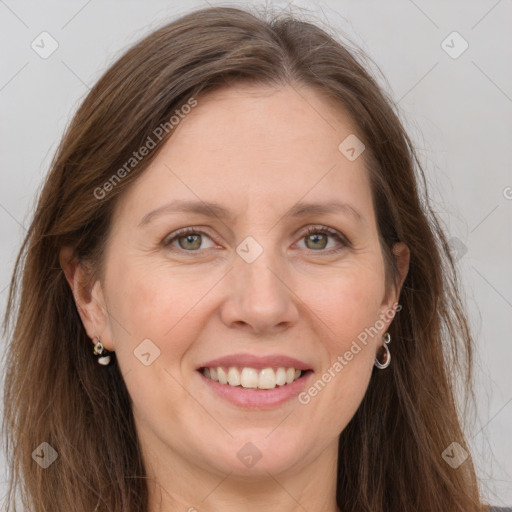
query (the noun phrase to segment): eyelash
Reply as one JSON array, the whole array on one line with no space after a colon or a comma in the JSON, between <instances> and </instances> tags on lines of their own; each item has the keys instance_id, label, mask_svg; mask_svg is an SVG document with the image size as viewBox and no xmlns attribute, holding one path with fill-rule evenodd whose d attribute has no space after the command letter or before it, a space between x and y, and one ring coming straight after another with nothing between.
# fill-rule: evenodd
<instances>
[{"instance_id":1,"label":"eyelash","mask_svg":"<svg viewBox=\"0 0 512 512\"><path fill-rule=\"evenodd\" d=\"M300 239L302 239L313 234L317 234L319 233L328 235L336 239L340 244L340 246L334 249L317 251L311 250L313 252L323 253L328 255L338 253L347 248L352 247L350 241L340 233L332 228L325 226L310 226L305 233L301 235ZM188 228L183 228L173 233L163 241L163 245L168 248L171 247L171 243L179 238L183 237L190 234L197 234L204 235L213 240L212 237L203 231L192 227L186 227ZM187 251L183 249L172 247L171 250L179 252L195 254L201 251L199 250Z\"/></svg>"}]
</instances>

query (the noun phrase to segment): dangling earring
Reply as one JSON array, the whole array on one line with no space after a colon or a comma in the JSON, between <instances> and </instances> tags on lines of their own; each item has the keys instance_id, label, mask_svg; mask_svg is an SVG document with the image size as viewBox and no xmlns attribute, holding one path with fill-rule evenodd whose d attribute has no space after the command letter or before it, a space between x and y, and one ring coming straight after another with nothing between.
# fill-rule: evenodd
<instances>
[{"instance_id":1,"label":"dangling earring","mask_svg":"<svg viewBox=\"0 0 512 512\"><path fill-rule=\"evenodd\" d=\"M96 357L99 364L105 366L109 365L111 362L111 352L104 348L98 336L97 338L97 342L94 347L93 352Z\"/></svg>"},{"instance_id":2,"label":"dangling earring","mask_svg":"<svg viewBox=\"0 0 512 512\"><path fill-rule=\"evenodd\" d=\"M390 365L391 359L391 354L389 349L387 345L390 343L391 339L389 332L388 332L386 333L385 333L383 338L385 353L384 357L381 361L377 358L375 358L374 364L377 368L381 369L385 369L386 368Z\"/></svg>"}]
</instances>

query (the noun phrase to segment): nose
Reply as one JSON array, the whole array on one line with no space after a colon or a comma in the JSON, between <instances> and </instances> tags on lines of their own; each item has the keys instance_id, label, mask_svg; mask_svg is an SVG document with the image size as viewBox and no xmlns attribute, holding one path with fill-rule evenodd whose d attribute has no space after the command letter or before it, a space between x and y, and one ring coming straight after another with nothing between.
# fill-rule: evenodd
<instances>
[{"instance_id":1,"label":"nose","mask_svg":"<svg viewBox=\"0 0 512 512\"><path fill-rule=\"evenodd\" d=\"M229 273L225 282L226 296L221 308L221 319L228 327L241 329L258 335L273 334L283 331L296 323L299 317L298 298L294 293L292 279L284 264L278 264L277 258L273 257L270 251L265 251L254 261L249 263L240 257L236 256L233 269Z\"/></svg>"}]
</instances>

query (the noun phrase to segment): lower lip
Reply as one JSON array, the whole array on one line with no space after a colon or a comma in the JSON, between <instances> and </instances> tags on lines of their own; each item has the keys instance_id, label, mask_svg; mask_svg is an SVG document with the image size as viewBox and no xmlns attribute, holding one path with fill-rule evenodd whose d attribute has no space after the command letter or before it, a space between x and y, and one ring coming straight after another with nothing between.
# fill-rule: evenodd
<instances>
[{"instance_id":1,"label":"lower lip","mask_svg":"<svg viewBox=\"0 0 512 512\"><path fill-rule=\"evenodd\" d=\"M224 384L204 376L199 370L198 372L201 378L210 389L220 397L237 406L249 409L270 409L281 405L295 397L306 387L314 372L309 371L300 378L289 384L272 389L266 390L251 388L246 388Z\"/></svg>"}]
</instances>

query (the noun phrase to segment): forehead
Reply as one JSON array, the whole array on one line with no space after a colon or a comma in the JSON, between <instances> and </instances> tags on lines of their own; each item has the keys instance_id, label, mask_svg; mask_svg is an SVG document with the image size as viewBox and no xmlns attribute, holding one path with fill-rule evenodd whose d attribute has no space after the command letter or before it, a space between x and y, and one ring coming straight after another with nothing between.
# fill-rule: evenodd
<instances>
[{"instance_id":1,"label":"forehead","mask_svg":"<svg viewBox=\"0 0 512 512\"><path fill-rule=\"evenodd\" d=\"M363 156L351 162L339 150L340 142L356 132L355 124L340 105L311 88L294 86L266 87L251 85L238 85L210 92L197 98L197 105L181 119L155 159L128 191L124 202L134 203L142 201L155 205L175 199L183 199L227 204L239 213L250 206L262 210L270 206L275 210L276 206L289 207L300 200L314 202L344 200L359 203L359 209L371 208L369 184Z\"/></svg>"},{"instance_id":2,"label":"forehead","mask_svg":"<svg viewBox=\"0 0 512 512\"><path fill-rule=\"evenodd\" d=\"M265 86L252 84L240 84L210 92L197 98L198 105L181 121L174 131L173 137L200 133L204 135L200 144L226 150L235 149L222 145L229 140L246 146L234 146L239 149L261 149L261 145L272 154L276 151L286 152L285 143L304 142L306 146L300 149L313 155L334 142L337 148L336 142L339 136L357 133L357 127L341 103L328 96L325 92L302 85ZM321 147L315 146L321 139L325 140Z\"/></svg>"}]
</instances>

